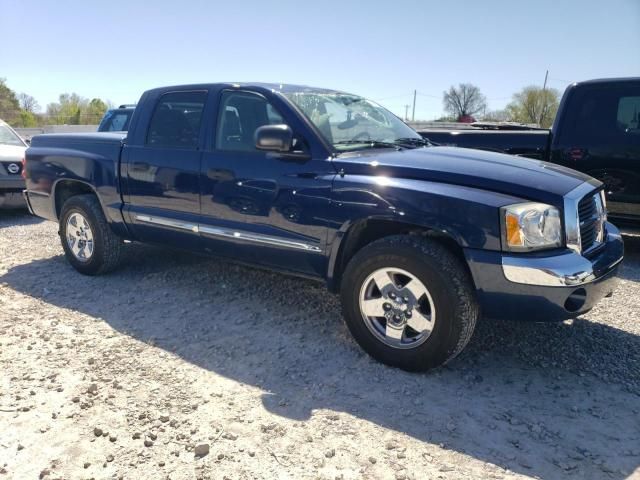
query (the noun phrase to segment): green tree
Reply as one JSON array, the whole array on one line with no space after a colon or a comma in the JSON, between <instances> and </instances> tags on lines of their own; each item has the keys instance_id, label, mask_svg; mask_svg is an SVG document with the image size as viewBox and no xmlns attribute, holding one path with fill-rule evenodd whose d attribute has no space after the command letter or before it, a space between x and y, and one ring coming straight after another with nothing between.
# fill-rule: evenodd
<instances>
[{"instance_id":1,"label":"green tree","mask_svg":"<svg viewBox=\"0 0 640 480\"><path fill-rule=\"evenodd\" d=\"M107 104L102 100L98 98L94 98L88 103L85 115L85 124L98 124L108 108Z\"/></svg>"},{"instance_id":2,"label":"green tree","mask_svg":"<svg viewBox=\"0 0 640 480\"><path fill-rule=\"evenodd\" d=\"M69 124L78 125L81 123L81 109L79 106L74 112L69 121L68 122Z\"/></svg>"},{"instance_id":3,"label":"green tree","mask_svg":"<svg viewBox=\"0 0 640 480\"><path fill-rule=\"evenodd\" d=\"M47 104L47 116L50 124L69 124L73 125L82 124L98 124L107 109L107 105L103 100L96 98L89 100L74 93L64 93L59 96L59 102Z\"/></svg>"},{"instance_id":4,"label":"green tree","mask_svg":"<svg viewBox=\"0 0 640 480\"><path fill-rule=\"evenodd\" d=\"M59 95L61 107L60 115L65 119L64 123L71 124L80 124L80 113L87 101L75 93L70 94L66 94Z\"/></svg>"},{"instance_id":5,"label":"green tree","mask_svg":"<svg viewBox=\"0 0 640 480\"><path fill-rule=\"evenodd\" d=\"M35 114L24 109L20 111L19 120L14 122L14 126L25 127L36 127L40 122L39 117Z\"/></svg>"},{"instance_id":6,"label":"green tree","mask_svg":"<svg viewBox=\"0 0 640 480\"><path fill-rule=\"evenodd\" d=\"M59 103L49 103L46 108L46 123L51 124L55 124L60 123L59 121L61 117L60 112L61 107Z\"/></svg>"},{"instance_id":7,"label":"green tree","mask_svg":"<svg viewBox=\"0 0 640 480\"><path fill-rule=\"evenodd\" d=\"M0 77L0 118L8 123L12 124L19 119L20 111L20 107L19 102L14 91L9 88L6 84L6 79Z\"/></svg>"},{"instance_id":8,"label":"green tree","mask_svg":"<svg viewBox=\"0 0 640 480\"><path fill-rule=\"evenodd\" d=\"M506 108L511 121L532 124L536 124L544 128L549 128L553 122L559 106L559 92L555 89L545 89L535 86L528 86L518 93L514 94L512 102Z\"/></svg>"},{"instance_id":9,"label":"green tree","mask_svg":"<svg viewBox=\"0 0 640 480\"><path fill-rule=\"evenodd\" d=\"M458 120L462 117L474 115L485 110L487 105L485 96L481 92L479 88L473 84L466 83L457 85L459 87L451 86L448 91L443 92L443 102L444 110L452 117Z\"/></svg>"}]
</instances>

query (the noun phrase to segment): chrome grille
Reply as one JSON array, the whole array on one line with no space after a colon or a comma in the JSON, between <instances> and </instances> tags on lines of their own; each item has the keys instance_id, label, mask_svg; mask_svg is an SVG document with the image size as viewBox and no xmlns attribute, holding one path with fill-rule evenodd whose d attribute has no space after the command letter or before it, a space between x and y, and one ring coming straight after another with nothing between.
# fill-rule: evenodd
<instances>
[{"instance_id":1,"label":"chrome grille","mask_svg":"<svg viewBox=\"0 0 640 480\"><path fill-rule=\"evenodd\" d=\"M605 214L600 191L594 194L590 194L581 199L578 204L578 214L581 245L582 252L587 252L595 248L601 244L603 239Z\"/></svg>"}]
</instances>

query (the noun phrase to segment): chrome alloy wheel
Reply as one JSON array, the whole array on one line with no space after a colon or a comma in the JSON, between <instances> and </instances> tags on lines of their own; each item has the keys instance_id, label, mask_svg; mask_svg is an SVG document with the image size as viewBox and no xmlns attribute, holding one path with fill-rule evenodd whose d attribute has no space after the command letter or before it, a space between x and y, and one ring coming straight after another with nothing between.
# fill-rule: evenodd
<instances>
[{"instance_id":1,"label":"chrome alloy wheel","mask_svg":"<svg viewBox=\"0 0 640 480\"><path fill-rule=\"evenodd\" d=\"M69 249L78 260L84 262L89 261L94 251L94 244L93 233L87 220L82 214L75 212L68 217L66 224L66 238Z\"/></svg>"},{"instance_id":2,"label":"chrome alloy wheel","mask_svg":"<svg viewBox=\"0 0 640 480\"><path fill-rule=\"evenodd\" d=\"M387 345L399 349L407 349L414 348L424 343L430 335L434 327L436 319L436 313L433 300L427 288L418 278L404 270L390 267L376 270L365 279L360 290L359 299L359 305L363 320L370 331L380 340Z\"/></svg>"}]
</instances>

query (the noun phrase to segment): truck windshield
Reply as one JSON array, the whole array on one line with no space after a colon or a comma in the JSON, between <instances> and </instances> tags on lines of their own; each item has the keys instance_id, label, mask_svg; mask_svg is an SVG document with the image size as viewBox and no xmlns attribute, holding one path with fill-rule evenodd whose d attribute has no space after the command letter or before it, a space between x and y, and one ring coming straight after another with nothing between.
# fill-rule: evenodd
<instances>
[{"instance_id":1,"label":"truck windshield","mask_svg":"<svg viewBox=\"0 0 640 480\"><path fill-rule=\"evenodd\" d=\"M385 147L396 148L401 146L414 148L428 144L415 131L386 109L365 98L349 94L334 92L329 93L314 91L284 93L286 97L298 107L304 114L318 129L324 138L338 150L343 151Z\"/></svg>"},{"instance_id":2,"label":"truck windshield","mask_svg":"<svg viewBox=\"0 0 640 480\"><path fill-rule=\"evenodd\" d=\"M6 125L0 124L0 144L16 146L24 146L24 144L17 134L16 134L8 127Z\"/></svg>"}]
</instances>

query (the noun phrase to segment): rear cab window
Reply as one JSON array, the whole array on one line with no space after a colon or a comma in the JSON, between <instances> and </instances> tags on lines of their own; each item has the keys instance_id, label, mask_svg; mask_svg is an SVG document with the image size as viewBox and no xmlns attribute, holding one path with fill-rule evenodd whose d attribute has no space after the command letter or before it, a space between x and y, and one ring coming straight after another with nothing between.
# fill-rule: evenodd
<instances>
[{"instance_id":1,"label":"rear cab window","mask_svg":"<svg viewBox=\"0 0 640 480\"><path fill-rule=\"evenodd\" d=\"M639 125L640 107L640 83L616 84L615 85L597 84L578 87L569 100L568 105L564 107L566 112L564 121L559 130L560 140L563 144L577 146L615 144L623 145L631 143L636 144L640 135Z\"/></svg>"},{"instance_id":2,"label":"rear cab window","mask_svg":"<svg viewBox=\"0 0 640 480\"><path fill-rule=\"evenodd\" d=\"M147 146L184 149L197 149L199 142L203 113L207 96L207 91L186 91L182 92L171 92L163 94L157 102L153 115L150 121L145 142Z\"/></svg>"},{"instance_id":3,"label":"rear cab window","mask_svg":"<svg viewBox=\"0 0 640 480\"><path fill-rule=\"evenodd\" d=\"M99 131L124 131L128 130L129 122L132 112L114 111L110 111L107 115L100 126Z\"/></svg>"},{"instance_id":4,"label":"rear cab window","mask_svg":"<svg viewBox=\"0 0 640 480\"><path fill-rule=\"evenodd\" d=\"M617 113L617 127L622 132L636 135L640 134L640 90L637 96L627 96L619 98Z\"/></svg>"}]
</instances>

